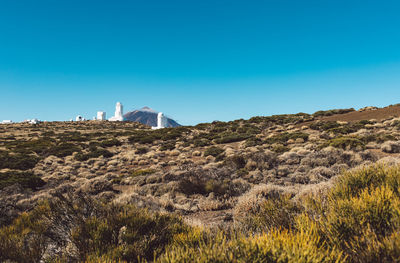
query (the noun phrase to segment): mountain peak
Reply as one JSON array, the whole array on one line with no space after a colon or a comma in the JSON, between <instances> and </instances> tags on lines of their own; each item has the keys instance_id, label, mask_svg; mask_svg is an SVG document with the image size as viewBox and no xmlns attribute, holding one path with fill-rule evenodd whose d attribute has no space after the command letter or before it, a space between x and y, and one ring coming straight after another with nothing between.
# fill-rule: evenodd
<instances>
[{"instance_id":1,"label":"mountain peak","mask_svg":"<svg viewBox=\"0 0 400 263\"><path fill-rule=\"evenodd\" d=\"M154 113L158 113L158 112L154 110L147 106L144 107L140 109L139 110L139 111L150 112Z\"/></svg>"}]
</instances>

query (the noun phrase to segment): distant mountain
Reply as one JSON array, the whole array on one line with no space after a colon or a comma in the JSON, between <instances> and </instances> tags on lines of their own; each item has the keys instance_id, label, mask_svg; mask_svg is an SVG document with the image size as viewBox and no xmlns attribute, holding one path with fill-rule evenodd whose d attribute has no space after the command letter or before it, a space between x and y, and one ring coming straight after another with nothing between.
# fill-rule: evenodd
<instances>
[{"instance_id":1,"label":"distant mountain","mask_svg":"<svg viewBox=\"0 0 400 263\"><path fill-rule=\"evenodd\" d=\"M153 126L157 126L157 116L159 112L156 111L148 107L143 107L141 109L129 112L125 114L124 115L124 119L128 121L134 121L139 122L146 125ZM176 122L176 121L172 119L167 117L167 127L175 127L182 126Z\"/></svg>"}]
</instances>

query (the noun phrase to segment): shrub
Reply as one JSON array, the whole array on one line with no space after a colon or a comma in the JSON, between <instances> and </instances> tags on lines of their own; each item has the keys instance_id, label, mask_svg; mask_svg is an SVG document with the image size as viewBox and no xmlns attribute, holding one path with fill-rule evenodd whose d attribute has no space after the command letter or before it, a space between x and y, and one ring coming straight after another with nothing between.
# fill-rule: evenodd
<instances>
[{"instance_id":1,"label":"shrub","mask_svg":"<svg viewBox=\"0 0 400 263\"><path fill-rule=\"evenodd\" d=\"M275 152L279 154L286 152L290 150L289 148L283 145L279 144L275 145L274 145L271 150L274 152Z\"/></svg>"},{"instance_id":2,"label":"shrub","mask_svg":"<svg viewBox=\"0 0 400 263\"><path fill-rule=\"evenodd\" d=\"M225 181L213 180L215 179L211 179L207 181L206 180L204 187L204 192L206 193L210 193L212 192L216 194L214 195L221 196L222 196L228 192L229 188L229 186L227 182Z\"/></svg>"},{"instance_id":3,"label":"shrub","mask_svg":"<svg viewBox=\"0 0 400 263\"><path fill-rule=\"evenodd\" d=\"M103 262L97 259L108 259L104 262L116 261L141 262L145 260L152 260L163 252L165 247L169 245L175 236L189 231L189 227L178 217L169 214L151 213L144 209L140 209L130 205L120 205L100 203L89 197L79 196L68 194L67 197L59 195L51 200L43 202L37 206L33 210L18 217L11 225L0 227L0 262L49 262L52 258L43 258L47 249L56 247L62 257L55 262ZM65 245L72 242L72 247L76 253L71 254ZM62 255L67 256L64 261Z\"/></svg>"},{"instance_id":4,"label":"shrub","mask_svg":"<svg viewBox=\"0 0 400 263\"><path fill-rule=\"evenodd\" d=\"M250 136L245 134L231 133L224 133L220 135L220 137L214 140L217 144L222 144L236 142L245 140L249 138Z\"/></svg>"},{"instance_id":5,"label":"shrub","mask_svg":"<svg viewBox=\"0 0 400 263\"><path fill-rule=\"evenodd\" d=\"M389 168L377 165L349 172L341 176L327 193L319 192L300 198L298 203L294 202L289 196L281 195L269 195L267 201L257 208L253 206L245 216L251 233L262 231L262 233L248 236L243 236L236 233L229 234L222 232L215 234L207 232L200 232L181 234L178 242L169 247L166 251L157 261L162 262L399 262L400 255L400 167L393 167Z\"/></svg>"},{"instance_id":6,"label":"shrub","mask_svg":"<svg viewBox=\"0 0 400 263\"><path fill-rule=\"evenodd\" d=\"M392 141L396 140L396 137L392 135L388 134L371 134L364 136L359 139L366 143L373 142L382 143L388 141Z\"/></svg>"},{"instance_id":7,"label":"shrub","mask_svg":"<svg viewBox=\"0 0 400 263\"><path fill-rule=\"evenodd\" d=\"M383 143L381 147L381 148L383 152L392 153L399 153L400 151L400 142L394 141L388 141L384 143Z\"/></svg>"},{"instance_id":8,"label":"shrub","mask_svg":"<svg viewBox=\"0 0 400 263\"><path fill-rule=\"evenodd\" d=\"M195 139L193 142L194 146L197 147L201 147L208 146L212 143L209 140L205 139Z\"/></svg>"},{"instance_id":9,"label":"shrub","mask_svg":"<svg viewBox=\"0 0 400 263\"><path fill-rule=\"evenodd\" d=\"M214 146L207 148L204 153L205 158L207 156L211 156L215 157L223 153L224 151L224 150L218 147Z\"/></svg>"},{"instance_id":10,"label":"shrub","mask_svg":"<svg viewBox=\"0 0 400 263\"><path fill-rule=\"evenodd\" d=\"M311 114L315 117L319 117L330 116L338 114L343 114L355 111L355 109L354 108L351 108L347 109L336 109L324 111L318 111L313 114Z\"/></svg>"},{"instance_id":11,"label":"shrub","mask_svg":"<svg viewBox=\"0 0 400 263\"><path fill-rule=\"evenodd\" d=\"M53 155L59 157L65 157L71 155L75 152L79 152L81 149L81 148L71 143L61 143L51 148L50 147L48 154L49 155Z\"/></svg>"},{"instance_id":12,"label":"shrub","mask_svg":"<svg viewBox=\"0 0 400 263\"><path fill-rule=\"evenodd\" d=\"M22 170L26 170L34 168L37 163L39 162L39 158L36 157L28 154L16 154L10 155L8 152L4 151L0 151L0 169L4 169L6 168L11 169Z\"/></svg>"},{"instance_id":13,"label":"shrub","mask_svg":"<svg viewBox=\"0 0 400 263\"><path fill-rule=\"evenodd\" d=\"M136 208L132 206L117 206L115 207L109 206L97 216L93 216L88 218L80 225L73 230L72 235L72 241L77 247L80 255L80 259L84 261L88 256L99 255L109 255L115 260L119 259L131 262L137 262L140 258L148 260L152 260L155 255L159 255L170 242L175 234L183 233L187 228L179 218L166 214L151 214L145 210Z\"/></svg>"},{"instance_id":14,"label":"shrub","mask_svg":"<svg viewBox=\"0 0 400 263\"><path fill-rule=\"evenodd\" d=\"M245 158L241 155L234 155L225 159L224 164L224 165L229 166L235 169L239 169L244 168L247 162Z\"/></svg>"},{"instance_id":15,"label":"shrub","mask_svg":"<svg viewBox=\"0 0 400 263\"><path fill-rule=\"evenodd\" d=\"M339 137L330 140L324 144L323 143L323 147L330 146L337 148L346 149L356 149L358 148L363 149L365 148L365 144L360 140L358 138L352 137Z\"/></svg>"},{"instance_id":16,"label":"shrub","mask_svg":"<svg viewBox=\"0 0 400 263\"><path fill-rule=\"evenodd\" d=\"M100 143L100 146L105 147L119 146L123 145L122 144L119 140L114 138L114 139L103 141Z\"/></svg>"},{"instance_id":17,"label":"shrub","mask_svg":"<svg viewBox=\"0 0 400 263\"><path fill-rule=\"evenodd\" d=\"M45 216L50 214L50 208L48 203L42 203L29 213L24 213L17 218L11 226L4 226L0 228L0 262L32 262L37 263L41 262L44 253L48 242L47 231L49 228L49 222Z\"/></svg>"},{"instance_id":18,"label":"shrub","mask_svg":"<svg viewBox=\"0 0 400 263\"><path fill-rule=\"evenodd\" d=\"M186 234L181 234L179 240L180 242L167 249L166 253L155 262L167 263L168 262L236 262L240 263L251 262L289 262L293 263L298 262L340 262L345 259L339 252L330 250L319 244L319 239L307 233L296 233L294 234L289 231L282 231L274 230L267 234L258 235L251 237L246 237L242 235L234 235L229 240L223 232L213 234L208 232L204 233Z\"/></svg>"},{"instance_id":19,"label":"shrub","mask_svg":"<svg viewBox=\"0 0 400 263\"><path fill-rule=\"evenodd\" d=\"M137 154L144 154L148 152L148 148L146 147L138 147L135 152Z\"/></svg>"},{"instance_id":20,"label":"shrub","mask_svg":"<svg viewBox=\"0 0 400 263\"><path fill-rule=\"evenodd\" d=\"M274 229L294 229L296 221L296 217L301 213L302 207L294 202L289 194L279 194L270 196L267 200L262 203L257 211L253 211L253 213L248 214L245 221L244 228L259 232Z\"/></svg>"},{"instance_id":21,"label":"shrub","mask_svg":"<svg viewBox=\"0 0 400 263\"><path fill-rule=\"evenodd\" d=\"M39 187L40 187L46 184L45 183L39 176L35 175L31 172L21 172L12 171L8 172L0 173L0 190L7 186L13 185L14 184L18 184L22 186L24 188L29 188L35 190Z\"/></svg>"},{"instance_id":22,"label":"shrub","mask_svg":"<svg viewBox=\"0 0 400 263\"><path fill-rule=\"evenodd\" d=\"M167 143L163 143L160 148L161 151L171 150L175 149L175 142L165 142Z\"/></svg>"},{"instance_id":23,"label":"shrub","mask_svg":"<svg viewBox=\"0 0 400 263\"><path fill-rule=\"evenodd\" d=\"M90 159L95 158L102 156L106 158L109 158L113 156L113 154L107 150L105 149L95 147L91 147L93 148L90 148L88 153L87 154L79 153L75 156L75 159L79 161L86 161Z\"/></svg>"},{"instance_id":24,"label":"shrub","mask_svg":"<svg viewBox=\"0 0 400 263\"><path fill-rule=\"evenodd\" d=\"M317 234L330 246L339 248L348 257L350 262L395 262L400 260L400 250L394 244L399 245L398 235L400 228L400 167L387 168L379 165L369 167L346 173L340 177L325 199L320 197L308 203L311 208L307 213L307 219L301 218L299 224L303 226L310 223L311 218L321 218L322 220L315 221L318 230Z\"/></svg>"},{"instance_id":25,"label":"shrub","mask_svg":"<svg viewBox=\"0 0 400 263\"><path fill-rule=\"evenodd\" d=\"M155 170L151 169L139 169L141 170L136 170L131 172L130 175L130 176L134 177L141 176L149 175L155 173Z\"/></svg>"},{"instance_id":26,"label":"shrub","mask_svg":"<svg viewBox=\"0 0 400 263\"><path fill-rule=\"evenodd\" d=\"M247 147L253 147L258 145L262 145L264 143L261 139L254 137L250 137L252 138L247 139L245 145Z\"/></svg>"},{"instance_id":27,"label":"shrub","mask_svg":"<svg viewBox=\"0 0 400 263\"><path fill-rule=\"evenodd\" d=\"M300 132L289 133L285 132L266 139L266 143L273 144L275 143L286 144L289 139L291 139L295 140L299 138L304 139L302 140L307 141L309 136L308 134Z\"/></svg>"},{"instance_id":28,"label":"shrub","mask_svg":"<svg viewBox=\"0 0 400 263\"><path fill-rule=\"evenodd\" d=\"M201 178L198 176L192 176L185 178L181 179L178 183L178 191L179 191L187 195L199 194L203 195L207 193L205 189L205 180Z\"/></svg>"},{"instance_id":29,"label":"shrub","mask_svg":"<svg viewBox=\"0 0 400 263\"><path fill-rule=\"evenodd\" d=\"M325 131L337 128L339 128L341 125L335 121L318 121L313 123L309 126L309 127L314 130Z\"/></svg>"}]
</instances>

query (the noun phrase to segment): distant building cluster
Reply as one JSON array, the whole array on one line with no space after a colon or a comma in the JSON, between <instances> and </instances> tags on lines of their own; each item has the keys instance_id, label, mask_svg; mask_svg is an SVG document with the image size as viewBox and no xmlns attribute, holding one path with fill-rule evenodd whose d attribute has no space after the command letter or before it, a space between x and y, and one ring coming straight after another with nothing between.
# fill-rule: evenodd
<instances>
[{"instance_id":1,"label":"distant building cluster","mask_svg":"<svg viewBox=\"0 0 400 263\"><path fill-rule=\"evenodd\" d=\"M23 121L22 123L37 124L41 122L41 121L35 118L36 119L28 119ZM4 121L0 122L0 124L10 124L15 123L11 120L2 120Z\"/></svg>"},{"instance_id":2,"label":"distant building cluster","mask_svg":"<svg viewBox=\"0 0 400 263\"><path fill-rule=\"evenodd\" d=\"M123 121L125 120L123 116L123 105L119 102L116 103L116 104L114 116L113 116L107 120L110 121ZM152 127L152 129L159 129L166 128L168 124L168 120L166 116L161 112L159 112L157 116L157 125L156 127ZM97 116L93 117L93 120L100 121L106 121L106 112L102 111L98 111ZM22 122L24 123L37 124L41 122L40 120L35 118L36 119L29 119ZM87 119L82 116L82 115L78 115L74 118L76 122L86 121ZM14 122L11 120L3 120L0 124L10 124ZM71 122L74 119L70 119Z\"/></svg>"},{"instance_id":3,"label":"distant building cluster","mask_svg":"<svg viewBox=\"0 0 400 263\"><path fill-rule=\"evenodd\" d=\"M123 105L119 102L117 102L114 116L109 119L109 121L122 121L124 120L123 115ZM101 121L105 121L106 119L106 112L102 111L98 111L97 114L97 116L92 119L94 120ZM85 121L87 120L80 115L79 115L74 119L77 121Z\"/></svg>"}]
</instances>

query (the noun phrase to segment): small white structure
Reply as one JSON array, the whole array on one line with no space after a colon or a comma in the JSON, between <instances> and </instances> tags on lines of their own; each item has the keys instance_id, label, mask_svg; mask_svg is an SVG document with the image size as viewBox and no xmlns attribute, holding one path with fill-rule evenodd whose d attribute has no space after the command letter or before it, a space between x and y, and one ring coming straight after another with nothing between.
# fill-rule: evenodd
<instances>
[{"instance_id":1,"label":"small white structure","mask_svg":"<svg viewBox=\"0 0 400 263\"><path fill-rule=\"evenodd\" d=\"M76 116L75 120L78 121L85 121L85 117L84 119L81 115L77 115L79 116Z\"/></svg>"},{"instance_id":2,"label":"small white structure","mask_svg":"<svg viewBox=\"0 0 400 263\"><path fill-rule=\"evenodd\" d=\"M11 120L4 120L0 123L5 124L10 124L14 122Z\"/></svg>"},{"instance_id":3,"label":"small white structure","mask_svg":"<svg viewBox=\"0 0 400 263\"><path fill-rule=\"evenodd\" d=\"M97 112L97 117L96 119L100 121L102 121L106 120L106 112L100 111Z\"/></svg>"},{"instance_id":4,"label":"small white structure","mask_svg":"<svg viewBox=\"0 0 400 263\"><path fill-rule=\"evenodd\" d=\"M166 128L167 126L167 119L162 112L159 112L157 116L157 125L156 127L152 127L152 129L159 129Z\"/></svg>"},{"instance_id":5,"label":"small white structure","mask_svg":"<svg viewBox=\"0 0 400 263\"><path fill-rule=\"evenodd\" d=\"M35 118L35 119L28 120L28 123L32 124L36 124L40 123L40 120L39 120Z\"/></svg>"},{"instance_id":6,"label":"small white structure","mask_svg":"<svg viewBox=\"0 0 400 263\"><path fill-rule=\"evenodd\" d=\"M108 120L110 121L123 121L123 107L121 103L119 102L117 102L116 106L115 115Z\"/></svg>"}]
</instances>

